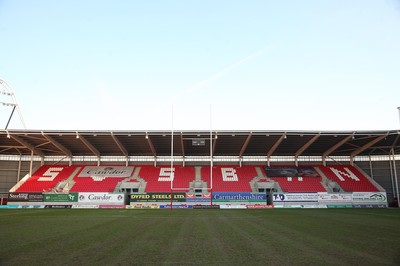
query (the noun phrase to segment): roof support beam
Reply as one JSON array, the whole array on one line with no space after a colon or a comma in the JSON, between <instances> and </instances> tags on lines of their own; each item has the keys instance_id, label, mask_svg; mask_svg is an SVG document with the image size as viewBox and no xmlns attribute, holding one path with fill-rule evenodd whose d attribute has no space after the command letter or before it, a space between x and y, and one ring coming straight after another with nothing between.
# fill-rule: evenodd
<instances>
[{"instance_id":1,"label":"roof support beam","mask_svg":"<svg viewBox=\"0 0 400 266\"><path fill-rule=\"evenodd\" d=\"M323 153L322 157L323 165L326 166L326 161L325 161L327 156L328 156L340 147L351 139L354 136L350 135L340 141L330 148Z\"/></svg>"},{"instance_id":2,"label":"roof support beam","mask_svg":"<svg viewBox=\"0 0 400 266\"><path fill-rule=\"evenodd\" d=\"M365 150L372 146L386 137L388 136L386 135L382 135L376 138L364 145L360 147L351 153L350 157L350 161L353 166L353 158Z\"/></svg>"},{"instance_id":3,"label":"roof support beam","mask_svg":"<svg viewBox=\"0 0 400 266\"><path fill-rule=\"evenodd\" d=\"M36 148L32 145L23 140L19 137L12 134L10 134L10 137L22 145L26 148L30 150L32 155L35 154L36 154L42 157L44 156L44 153Z\"/></svg>"},{"instance_id":4,"label":"roof support beam","mask_svg":"<svg viewBox=\"0 0 400 266\"><path fill-rule=\"evenodd\" d=\"M213 137L209 140L212 141L213 141L212 150L211 158L212 156L212 159L215 153L216 145L218 138Z\"/></svg>"},{"instance_id":5,"label":"roof support beam","mask_svg":"<svg viewBox=\"0 0 400 266\"><path fill-rule=\"evenodd\" d=\"M245 141L241 149L239 154L239 158L241 158L243 155L252 137L252 132L250 132Z\"/></svg>"},{"instance_id":6,"label":"roof support beam","mask_svg":"<svg viewBox=\"0 0 400 266\"><path fill-rule=\"evenodd\" d=\"M269 161L271 156L281 143L286 137L286 133L284 133L284 135L283 133L270 149L267 153L267 159L268 165L269 167L270 163Z\"/></svg>"},{"instance_id":7,"label":"roof support beam","mask_svg":"<svg viewBox=\"0 0 400 266\"><path fill-rule=\"evenodd\" d=\"M149 146L152 153L155 158L157 157L156 151L152 142L150 138L151 137L146 134L146 138Z\"/></svg>"},{"instance_id":8,"label":"roof support beam","mask_svg":"<svg viewBox=\"0 0 400 266\"><path fill-rule=\"evenodd\" d=\"M48 135L47 135L42 132L43 137L44 137L52 144L66 155L66 156L71 157L72 157L72 154L70 150L69 150L61 144Z\"/></svg>"},{"instance_id":9,"label":"roof support beam","mask_svg":"<svg viewBox=\"0 0 400 266\"><path fill-rule=\"evenodd\" d=\"M76 133L78 138L79 138L86 147L95 155L99 158L100 157L100 153L88 140L78 133Z\"/></svg>"},{"instance_id":10,"label":"roof support beam","mask_svg":"<svg viewBox=\"0 0 400 266\"><path fill-rule=\"evenodd\" d=\"M295 162L296 166L298 166L298 162L297 160L300 155L312 144L319 138L321 134L319 133L313 137L304 145L295 153Z\"/></svg>"},{"instance_id":11,"label":"roof support beam","mask_svg":"<svg viewBox=\"0 0 400 266\"><path fill-rule=\"evenodd\" d=\"M183 160L183 168L185 165L185 152L183 138L183 134L184 133L180 132L180 142L182 154Z\"/></svg>"},{"instance_id":12,"label":"roof support beam","mask_svg":"<svg viewBox=\"0 0 400 266\"><path fill-rule=\"evenodd\" d=\"M111 132L111 136L113 140L121 151L125 157L128 157L128 153L126 149L116 136L112 133L114 132Z\"/></svg>"}]
</instances>

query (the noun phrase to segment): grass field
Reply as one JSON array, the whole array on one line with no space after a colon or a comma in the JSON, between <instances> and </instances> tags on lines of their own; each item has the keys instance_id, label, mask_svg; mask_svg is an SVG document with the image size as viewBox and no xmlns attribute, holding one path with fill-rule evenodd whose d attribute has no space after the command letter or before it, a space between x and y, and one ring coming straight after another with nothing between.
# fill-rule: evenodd
<instances>
[{"instance_id":1,"label":"grass field","mask_svg":"<svg viewBox=\"0 0 400 266\"><path fill-rule=\"evenodd\" d=\"M400 209L294 209L260 210L80 210L23 209L25 210L0 210L0 265L400 265Z\"/></svg>"}]
</instances>

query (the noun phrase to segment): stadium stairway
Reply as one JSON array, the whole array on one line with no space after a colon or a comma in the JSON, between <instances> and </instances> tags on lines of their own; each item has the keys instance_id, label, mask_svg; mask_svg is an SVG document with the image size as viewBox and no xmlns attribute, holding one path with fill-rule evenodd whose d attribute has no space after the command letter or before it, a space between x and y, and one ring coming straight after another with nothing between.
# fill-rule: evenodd
<instances>
[{"instance_id":1,"label":"stadium stairway","mask_svg":"<svg viewBox=\"0 0 400 266\"><path fill-rule=\"evenodd\" d=\"M333 191L336 192L373 192L384 191L380 185L376 186L376 182L365 173L363 172L357 167L349 165L330 165L326 166L318 166L313 168L321 170L317 172L326 177L328 181L328 185L339 191Z\"/></svg>"},{"instance_id":2,"label":"stadium stairway","mask_svg":"<svg viewBox=\"0 0 400 266\"><path fill-rule=\"evenodd\" d=\"M61 181L53 188L51 192L59 193L60 192L65 193L69 193L69 191L73 186L75 183L74 178L80 171L81 169L82 168L78 166L66 180Z\"/></svg>"},{"instance_id":3,"label":"stadium stairway","mask_svg":"<svg viewBox=\"0 0 400 266\"><path fill-rule=\"evenodd\" d=\"M139 176L139 171L140 173L141 168L140 166L136 166L132 176L125 179L117 183L116 188L115 186L114 193L124 192L123 191L123 190L128 189L132 189L132 185L128 183L136 182L134 183L138 182L138 191L137 193L141 194L145 193L145 190L147 183L144 179Z\"/></svg>"}]
</instances>

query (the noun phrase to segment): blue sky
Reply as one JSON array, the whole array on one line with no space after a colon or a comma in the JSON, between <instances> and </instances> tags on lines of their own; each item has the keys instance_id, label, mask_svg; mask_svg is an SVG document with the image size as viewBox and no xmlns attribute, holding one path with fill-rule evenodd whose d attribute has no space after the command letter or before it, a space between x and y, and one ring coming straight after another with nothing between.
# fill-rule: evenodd
<instances>
[{"instance_id":1,"label":"blue sky","mask_svg":"<svg viewBox=\"0 0 400 266\"><path fill-rule=\"evenodd\" d=\"M46 1L0 0L0 77L10 85L15 93L28 129L59 130L169 130L205 130L211 127L216 130L379 130L400 128L397 108L400 104L400 1L353 0L277 1L95 1ZM12 109L0 105L0 125L3 129ZM16 114L8 128L22 128L21 124ZM3 95L0 101L7 101Z\"/></svg>"}]
</instances>

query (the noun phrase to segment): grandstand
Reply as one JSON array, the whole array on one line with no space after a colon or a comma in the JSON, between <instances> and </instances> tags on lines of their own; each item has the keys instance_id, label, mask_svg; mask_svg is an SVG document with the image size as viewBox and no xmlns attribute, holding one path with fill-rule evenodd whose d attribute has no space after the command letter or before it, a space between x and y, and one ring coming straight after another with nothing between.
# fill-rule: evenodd
<instances>
[{"instance_id":1,"label":"grandstand","mask_svg":"<svg viewBox=\"0 0 400 266\"><path fill-rule=\"evenodd\" d=\"M363 193L376 197L375 193L385 193L385 204L393 204L398 196L398 183L397 179L400 144L398 131L329 132L229 131L189 131L175 132L172 140L170 131L117 131L45 131L23 130L2 130L0 134L0 168L1 192L6 199L8 193L121 193L126 196L125 201L128 205L130 196L157 193L185 193L195 199L211 193L249 193L245 195L265 194L268 199L267 204L280 204L271 200L281 194L291 198L295 194L310 198L313 194L325 199L325 195L340 193L357 197Z\"/></svg>"}]
</instances>

